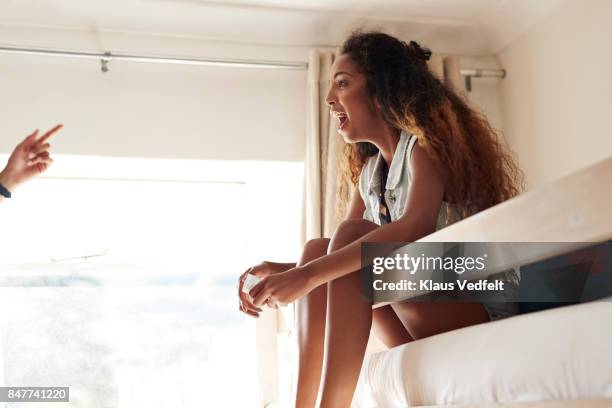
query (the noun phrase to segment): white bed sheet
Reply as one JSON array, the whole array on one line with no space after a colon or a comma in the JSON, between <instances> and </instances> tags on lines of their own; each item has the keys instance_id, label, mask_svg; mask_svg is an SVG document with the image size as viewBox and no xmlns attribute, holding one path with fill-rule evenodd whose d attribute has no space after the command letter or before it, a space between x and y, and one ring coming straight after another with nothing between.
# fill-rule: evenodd
<instances>
[{"instance_id":1,"label":"white bed sheet","mask_svg":"<svg viewBox=\"0 0 612 408\"><path fill-rule=\"evenodd\" d=\"M563 307L522 315L441 334L368 356L364 363L353 402L352 408L388 408L430 405L476 404L599 398L612 398L612 300Z\"/></svg>"}]
</instances>

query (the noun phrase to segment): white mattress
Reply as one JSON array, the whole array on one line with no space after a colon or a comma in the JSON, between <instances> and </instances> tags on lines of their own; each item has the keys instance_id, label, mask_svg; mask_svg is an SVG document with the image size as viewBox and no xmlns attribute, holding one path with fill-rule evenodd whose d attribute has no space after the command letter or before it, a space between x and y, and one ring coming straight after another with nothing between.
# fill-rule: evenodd
<instances>
[{"instance_id":1,"label":"white mattress","mask_svg":"<svg viewBox=\"0 0 612 408\"><path fill-rule=\"evenodd\" d=\"M410 343L366 357L353 402L352 408L387 408L429 405L474 404L576 399L612 398L612 301L600 301L537 312L453 331Z\"/></svg>"}]
</instances>

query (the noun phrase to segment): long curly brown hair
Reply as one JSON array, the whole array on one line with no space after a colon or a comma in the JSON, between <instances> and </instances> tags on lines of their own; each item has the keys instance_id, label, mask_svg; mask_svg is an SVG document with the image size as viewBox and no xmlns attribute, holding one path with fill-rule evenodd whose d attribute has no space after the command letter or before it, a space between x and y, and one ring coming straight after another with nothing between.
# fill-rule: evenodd
<instances>
[{"instance_id":1,"label":"long curly brown hair","mask_svg":"<svg viewBox=\"0 0 612 408\"><path fill-rule=\"evenodd\" d=\"M471 106L450 87L442 82L428 69L427 62L432 52L413 41L408 44L384 33L356 31L341 46L341 54L347 54L365 76L367 92L372 99L379 101L384 119L394 127L415 135L418 142L442 170L446 201L454 205L447 215L448 224L474 214L517 195L524 189L524 176L511 155L483 114ZM369 157L378 153L377 147L368 142L345 144L341 164L341 178L355 185L364 164Z\"/></svg>"}]
</instances>

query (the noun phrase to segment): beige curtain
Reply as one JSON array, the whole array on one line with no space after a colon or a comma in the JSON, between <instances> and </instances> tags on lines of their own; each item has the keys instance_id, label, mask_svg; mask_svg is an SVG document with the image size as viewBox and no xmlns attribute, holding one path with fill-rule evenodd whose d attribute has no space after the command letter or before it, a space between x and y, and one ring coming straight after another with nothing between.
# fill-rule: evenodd
<instances>
[{"instance_id":1,"label":"beige curtain","mask_svg":"<svg viewBox=\"0 0 612 408\"><path fill-rule=\"evenodd\" d=\"M339 158L344 142L337 133L337 121L330 116L328 107L324 101L329 88L330 78L329 74L336 52L330 51L312 50L309 58L307 102L307 128L305 154L304 193L302 232L302 238L304 242L309 239L323 237L330 237L337 226L340 214L337 214L336 192L338 187Z\"/></svg>"}]
</instances>

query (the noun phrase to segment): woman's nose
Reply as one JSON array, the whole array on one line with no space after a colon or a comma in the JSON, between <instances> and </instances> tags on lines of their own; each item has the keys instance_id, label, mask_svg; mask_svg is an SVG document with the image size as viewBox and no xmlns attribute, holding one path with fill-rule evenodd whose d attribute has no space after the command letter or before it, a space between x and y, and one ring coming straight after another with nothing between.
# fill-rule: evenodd
<instances>
[{"instance_id":1,"label":"woman's nose","mask_svg":"<svg viewBox=\"0 0 612 408\"><path fill-rule=\"evenodd\" d=\"M333 88L330 88L326 96L325 101L327 105L331 107L335 102L335 95L333 95Z\"/></svg>"}]
</instances>

